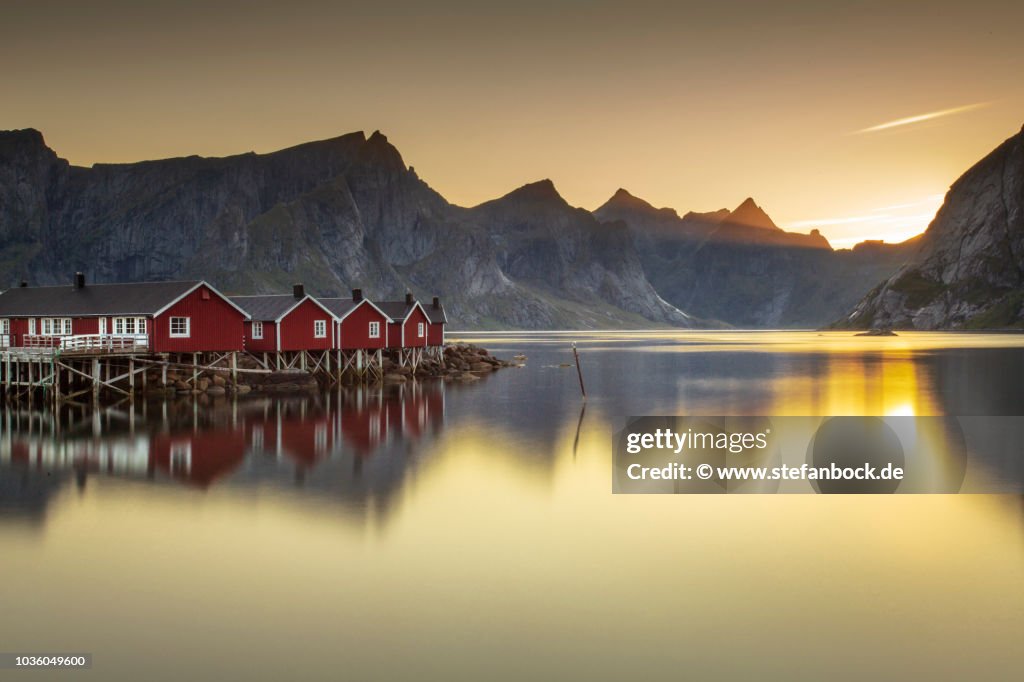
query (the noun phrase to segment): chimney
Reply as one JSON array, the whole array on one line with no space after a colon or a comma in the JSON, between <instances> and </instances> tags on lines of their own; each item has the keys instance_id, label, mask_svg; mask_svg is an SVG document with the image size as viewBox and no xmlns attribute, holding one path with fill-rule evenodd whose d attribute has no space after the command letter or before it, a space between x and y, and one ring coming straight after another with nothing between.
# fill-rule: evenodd
<instances>
[{"instance_id":1,"label":"chimney","mask_svg":"<svg viewBox=\"0 0 1024 682\"><path fill-rule=\"evenodd\" d=\"M74 289L79 290L85 288L85 278L84 273L80 272L76 272L74 279Z\"/></svg>"},{"instance_id":2,"label":"chimney","mask_svg":"<svg viewBox=\"0 0 1024 682\"><path fill-rule=\"evenodd\" d=\"M433 297L432 305L434 309L440 309L440 301L439 297L435 296L436 297Z\"/></svg>"},{"instance_id":3,"label":"chimney","mask_svg":"<svg viewBox=\"0 0 1024 682\"><path fill-rule=\"evenodd\" d=\"M305 297L304 285L301 283L297 283L293 285L293 296L297 299L301 299Z\"/></svg>"},{"instance_id":4,"label":"chimney","mask_svg":"<svg viewBox=\"0 0 1024 682\"><path fill-rule=\"evenodd\" d=\"M352 291L352 301L357 303L363 301L363 294L361 288L353 288Z\"/></svg>"},{"instance_id":5,"label":"chimney","mask_svg":"<svg viewBox=\"0 0 1024 682\"><path fill-rule=\"evenodd\" d=\"M407 292L405 298L405 302L407 306L410 306L414 304L414 300L413 295L411 292Z\"/></svg>"},{"instance_id":6,"label":"chimney","mask_svg":"<svg viewBox=\"0 0 1024 682\"><path fill-rule=\"evenodd\" d=\"M20 289L21 288L26 288L28 287L28 283L26 280L22 279L19 284Z\"/></svg>"}]
</instances>

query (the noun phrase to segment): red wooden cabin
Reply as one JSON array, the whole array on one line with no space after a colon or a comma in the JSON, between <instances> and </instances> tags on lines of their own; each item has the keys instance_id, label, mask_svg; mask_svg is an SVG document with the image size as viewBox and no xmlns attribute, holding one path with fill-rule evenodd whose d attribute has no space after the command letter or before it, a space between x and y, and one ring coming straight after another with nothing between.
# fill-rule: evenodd
<instances>
[{"instance_id":1,"label":"red wooden cabin","mask_svg":"<svg viewBox=\"0 0 1024 682\"><path fill-rule=\"evenodd\" d=\"M155 282L114 284L86 284L83 273L77 273L72 285L31 287L24 284L0 293L0 347L40 346L73 349L103 348L160 353L173 352L238 351L243 349L245 312L205 281Z\"/></svg>"},{"instance_id":2,"label":"red wooden cabin","mask_svg":"<svg viewBox=\"0 0 1024 682\"><path fill-rule=\"evenodd\" d=\"M427 333L427 345L434 347L444 345L445 332L445 328L447 321L446 315L438 297L433 297L432 304L425 309L429 321Z\"/></svg>"},{"instance_id":3,"label":"red wooden cabin","mask_svg":"<svg viewBox=\"0 0 1024 682\"><path fill-rule=\"evenodd\" d=\"M257 352L318 350L326 350L334 348L334 336L336 329L334 314L315 298L306 294L303 285L295 284L292 295L268 295L234 296L231 300L250 315L251 319L245 326L246 350Z\"/></svg>"},{"instance_id":4,"label":"red wooden cabin","mask_svg":"<svg viewBox=\"0 0 1024 682\"><path fill-rule=\"evenodd\" d=\"M352 289L352 298L319 298L319 302L332 312L336 318L335 327L335 348L343 350L374 350L387 348L387 329L392 320L377 306L363 296L361 289Z\"/></svg>"},{"instance_id":5,"label":"red wooden cabin","mask_svg":"<svg viewBox=\"0 0 1024 682\"><path fill-rule=\"evenodd\" d=\"M387 348L409 348L426 347L428 340L427 332L430 321L426 313L420 303L414 299L411 293L407 293L404 301L387 301L378 303L378 308L386 314L392 321L388 326Z\"/></svg>"}]
</instances>

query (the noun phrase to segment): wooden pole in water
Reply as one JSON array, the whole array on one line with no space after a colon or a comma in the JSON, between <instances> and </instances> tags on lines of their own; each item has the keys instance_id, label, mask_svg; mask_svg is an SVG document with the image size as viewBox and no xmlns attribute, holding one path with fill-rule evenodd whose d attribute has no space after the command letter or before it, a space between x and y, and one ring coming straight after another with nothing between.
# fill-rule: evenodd
<instances>
[{"instance_id":1,"label":"wooden pole in water","mask_svg":"<svg viewBox=\"0 0 1024 682\"><path fill-rule=\"evenodd\" d=\"M587 397L584 385L579 359L577 348L575 342L572 343L572 348L574 355L581 391L583 399L586 400Z\"/></svg>"}]
</instances>

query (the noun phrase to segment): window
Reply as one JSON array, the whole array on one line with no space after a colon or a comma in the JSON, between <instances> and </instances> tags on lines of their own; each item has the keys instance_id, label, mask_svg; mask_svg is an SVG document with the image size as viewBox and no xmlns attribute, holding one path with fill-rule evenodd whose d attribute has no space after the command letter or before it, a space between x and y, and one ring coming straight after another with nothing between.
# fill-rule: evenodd
<instances>
[{"instance_id":1,"label":"window","mask_svg":"<svg viewBox=\"0 0 1024 682\"><path fill-rule=\"evenodd\" d=\"M10 320L6 318L0 320L0 335L10 335Z\"/></svg>"},{"instance_id":2,"label":"window","mask_svg":"<svg viewBox=\"0 0 1024 682\"><path fill-rule=\"evenodd\" d=\"M35 335L37 327L36 326L36 318L29 318L28 335Z\"/></svg>"},{"instance_id":3,"label":"window","mask_svg":"<svg viewBox=\"0 0 1024 682\"><path fill-rule=\"evenodd\" d=\"M146 334L146 319L143 317L115 317L113 320L113 334L125 335Z\"/></svg>"},{"instance_id":4,"label":"window","mask_svg":"<svg viewBox=\"0 0 1024 682\"><path fill-rule=\"evenodd\" d=\"M327 333L327 324L326 320L314 320L314 336L317 338L325 338Z\"/></svg>"},{"instance_id":5,"label":"window","mask_svg":"<svg viewBox=\"0 0 1024 682\"><path fill-rule=\"evenodd\" d=\"M420 322L417 326L417 337L421 338L422 337L424 336L425 327L424 323Z\"/></svg>"},{"instance_id":6,"label":"window","mask_svg":"<svg viewBox=\"0 0 1024 682\"><path fill-rule=\"evenodd\" d=\"M40 334L47 336L72 335L72 320L69 318L42 318L40 321Z\"/></svg>"},{"instance_id":7,"label":"window","mask_svg":"<svg viewBox=\"0 0 1024 682\"><path fill-rule=\"evenodd\" d=\"M369 324L369 338L380 338L380 325L379 321L370 321Z\"/></svg>"},{"instance_id":8,"label":"window","mask_svg":"<svg viewBox=\"0 0 1024 682\"><path fill-rule=\"evenodd\" d=\"M252 321L252 339L263 339L263 321Z\"/></svg>"},{"instance_id":9,"label":"window","mask_svg":"<svg viewBox=\"0 0 1024 682\"><path fill-rule=\"evenodd\" d=\"M190 336L190 317L171 317L169 321L169 335L173 338L186 338Z\"/></svg>"}]
</instances>

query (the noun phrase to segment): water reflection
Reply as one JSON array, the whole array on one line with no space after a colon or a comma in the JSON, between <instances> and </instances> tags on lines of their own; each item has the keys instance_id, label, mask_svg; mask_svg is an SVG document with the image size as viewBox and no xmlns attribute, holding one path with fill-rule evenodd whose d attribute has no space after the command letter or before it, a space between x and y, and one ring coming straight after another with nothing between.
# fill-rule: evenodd
<instances>
[{"instance_id":1,"label":"water reflection","mask_svg":"<svg viewBox=\"0 0 1024 682\"><path fill-rule=\"evenodd\" d=\"M391 679L795 679L823 669L831 679L1016 679L1022 666L1018 637L1024 626L1024 531L1019 498L971 495L869 496L612 496L610 438L615 417L633 415L1024 414L1023 337L920 335L873 339L782 333L487 335L474 339L505 358L525 352L528 364L467 383L427 383L383 392L358 391L269 400L158 403L61 416L0 412L0 544L4 549L0 638L8 651L89 650L97 661L82 679L125 680L210 678L271 680L316 678ZM1005 449L1006 474L1020 476L1020 441L993 431L987 440ZM579 343L589 400L582 408L569 342Z\"/></svg>"},{"instance_id":2,"label":"water reflection","mask_svg":"<svg viewBox=\"0 0 1024 682\"><path fill-rule=\"evenodd\" d=\"M0 442L1 496L6 513L20 512L39 519L47 498L71 478L81 490L90 478L97 475L183 486L203 490L215 485L260 487L269 485L284 490L299 488L357 512L373 509L378 515L389 508L389 501L416 460L416 454L442 431L445 418L445 383L437 381L382 388L346 388L335 392L279 398L145 403L92 410L67 407L58 413L11 409L4 412Z\"/></svg>"}]
</instances>

